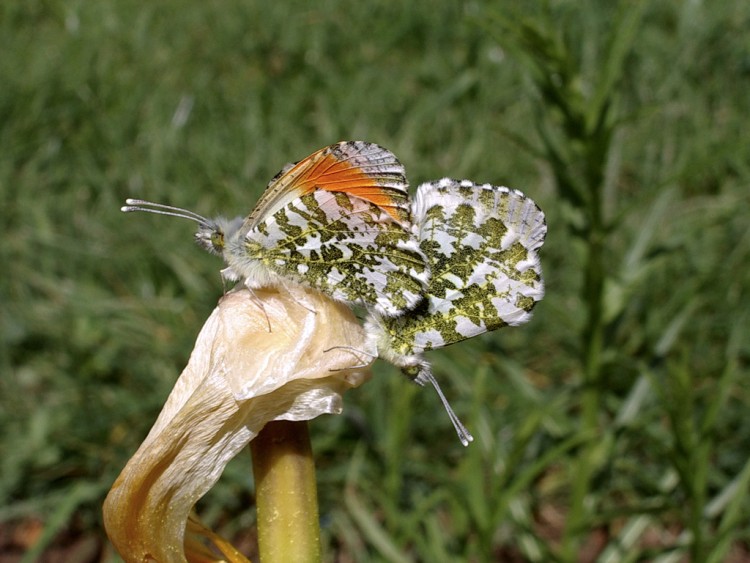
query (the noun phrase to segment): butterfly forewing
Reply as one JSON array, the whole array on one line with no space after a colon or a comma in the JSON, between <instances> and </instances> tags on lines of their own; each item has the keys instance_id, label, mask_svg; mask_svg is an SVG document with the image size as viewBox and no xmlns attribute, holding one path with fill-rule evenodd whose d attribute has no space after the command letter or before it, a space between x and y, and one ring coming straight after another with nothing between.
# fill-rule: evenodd
<instances>
[{"instance_id":1,"label":"butterfly forewing","mask_svg":"<svg viewBox=\"0 0 750 563\"><path fill-rule=\"evenodd\" d=\"M402 227L387 210L365 199L342 192L315 190L290 202L270 216L264 217L244 238L245 251L250 259L260 261L264 266L282 276L314 287L340 300L372 306L381 314L391 317L415 306L422 298L429 275L426 259L410 232Z\"/></svg>"},{"instance_id":2,"label":"butterfly forewing","mask_svg":"<svg viewBox=\"0 0 750 563\"><path fill-rule=\"evenodd\" d=\"M534 304L543 297L544 290L537 250L542 245L546 232L544 215L534 202L519 191L462 181L444 179L437 182L423 184L418 188L413 219L419 234L420 248L427 257L431 272L427 301L417 309L402 317L387 320L388 331L394 339L393 345L405 353L419 352L448 345L508 325L517 325L527 321Z\"/></svg>"},{"instance_id":3,"label":"butterfly forewing","mask_svg":"<svg viewBox=\"0 0 750 563\"><path fill-rule=\"evenodd\" d=\"M385 211L396 221L408 228L410 215L407 183L403 166L391 152L376 144L359 141L345 141L323 148L298 163L286 166L269 184L267 189L246 220L242 230L247 233L264 220L295 200L316 190L342 192L365 200Z\"/></svg>"}]
</instances>

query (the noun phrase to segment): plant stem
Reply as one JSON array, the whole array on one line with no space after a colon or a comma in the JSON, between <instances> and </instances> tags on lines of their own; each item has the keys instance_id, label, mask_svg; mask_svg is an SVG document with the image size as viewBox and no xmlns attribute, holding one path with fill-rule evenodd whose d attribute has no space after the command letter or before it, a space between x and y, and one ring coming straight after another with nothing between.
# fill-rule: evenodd
<instances>
[{"instance_id":1,"label":"plant stem","mask_svg":"<svg viewBox=\"0 0 750 563\"><path fill-rule=\"evenodd\" d=\"M600 434L599 415L602 402L601 381L601 358L604 336L604 329L602 316L603 304L603 232L592 231L589 236L588 256L584 292L584 298L588 308L587 322L582 335L583 345L583 387L581 401L581 433L589 438L574 464L570 511L566 524L563 545L563 559L567 561L576 561L580 544L591 512L585 500L591 491L591 482L592 476L597 467L596 459L600 442L591 438Z\"/></svg>"},{"instance_id":2,"label":"plant stem","mask_svg":"<svg viewBox=\"0 0 750 563\"><path fill-rule=\"evenodd\" d=\"M321 558L320 535L314 462L308 429L307 422L276 421L268 423L251 443L253 470L256 487L257 524L260 559L264 563L287 562L319 562Z\"/></svg>"}]
</instances>

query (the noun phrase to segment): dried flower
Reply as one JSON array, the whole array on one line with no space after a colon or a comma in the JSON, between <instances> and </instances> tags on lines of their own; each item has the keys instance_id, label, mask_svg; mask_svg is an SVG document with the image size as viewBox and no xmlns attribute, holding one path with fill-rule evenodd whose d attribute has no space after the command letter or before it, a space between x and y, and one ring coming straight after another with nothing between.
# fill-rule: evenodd
<instances>
[{"instance_id":1,"label":"dried flower","mask_svg":"<svg viewBox=\"0 0 750 563\"><path fill-rule=\"evenodd\" d=\"M224 554L226 561L244 561L243 557L189 516L194 505L218 479L227 463L254 438L267 422L275 420L309 420L321 414L342 412L342 393L366 381L370 374L364 367L372 357L350 351L365 348L363 331L350 309L313 291L275 288L252 293L244 288L225 295L200 332L193 353L150 433L115 482L104 504L104 521L109 538L126 561L211 561L199 541L201 537Z\"/></svg>"}]
</instances>

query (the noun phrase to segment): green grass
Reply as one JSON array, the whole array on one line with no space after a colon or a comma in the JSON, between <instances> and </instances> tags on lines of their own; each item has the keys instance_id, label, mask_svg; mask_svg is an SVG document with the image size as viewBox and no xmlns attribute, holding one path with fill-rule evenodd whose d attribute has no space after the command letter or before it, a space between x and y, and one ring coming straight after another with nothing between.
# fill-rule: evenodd
<instances>
[{"instance_id":1,"label":"green grass","mask_svg":"<svg viewBox=\"0 0 750 563\"><path fill-rule=\"evenodd\" d=\"M463 4L305 2L78 2L8 1L0 5L0 264L0 531L40 522L38 543L7 540L0 554L25 553L28 560L63 549L83 561L116 560L104 541L100 514L103 495L151 426L222 288L218 261L195 248L188 223L118 212L126 196L180 205L204 214L245 214L280 166L341 139L362 139L388 146L405 164L412 184L446 175L509 185L529 193L547 213L549 232L542 256L548 293L531 322L430 354L438 378L477 439L467 450L460 446L434 394L413 387L388 366L378 365L372 382L346 396L345 416L316 420L311 426L318 465L325 552L330 560L383 561L527 560L532 561L725 561L750 553L750 388L748 374L750 315L750 153L747 149L750 97L749 5L742 0L717 3L622 2L619 8L594 2L540 3L521 12L516 2ZM225 535L241 534L254 522L249 458L240 456L198 508Z\"/></svg>"}]
</instances>

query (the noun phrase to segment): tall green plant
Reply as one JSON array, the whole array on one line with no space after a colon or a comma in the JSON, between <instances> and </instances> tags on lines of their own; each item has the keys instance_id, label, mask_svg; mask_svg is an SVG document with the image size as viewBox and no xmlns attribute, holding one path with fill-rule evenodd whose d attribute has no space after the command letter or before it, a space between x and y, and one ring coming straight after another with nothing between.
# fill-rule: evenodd
<instances>
[{"instance_id":1,"label":"tall green plant","mask_svg":"<svg viewBox=\"0 0 750 563\"><path fill-rule=\"evenodd\" d=\"M541 148L532 150L548 164L562 203L567 206L566 225L573 237L582 243L583 265L580 301L585 310L585 320L579 331L580 344L579 357L581 374L580 433L589 438L581 448L571 467L572 487L569 510L562 539L561 558L570 561L576 560L583 532L589 528L593 514L592 506L587 501L592 489L592 478L606 457L606 430L601 423L604 355L611 344L607 341L606 332L609 316L605 319L605 289L609 281L605 260L616 218L605 211L606 170L611 156L613 138L620 124L619 88L626 71L626 59L632 48L641 17L642 3L623 3L616 16L606 43L598 46L602 50L596 71L591 77L585 73L582 57L574 42L582 43L586 39L565 34L564 29L548 10L534 18L497 16L497 37L503 47L521 63L538 93L534 115ZM519 142L530 148L531 143L516 137Z\"/></svg>"}]
</instances>

